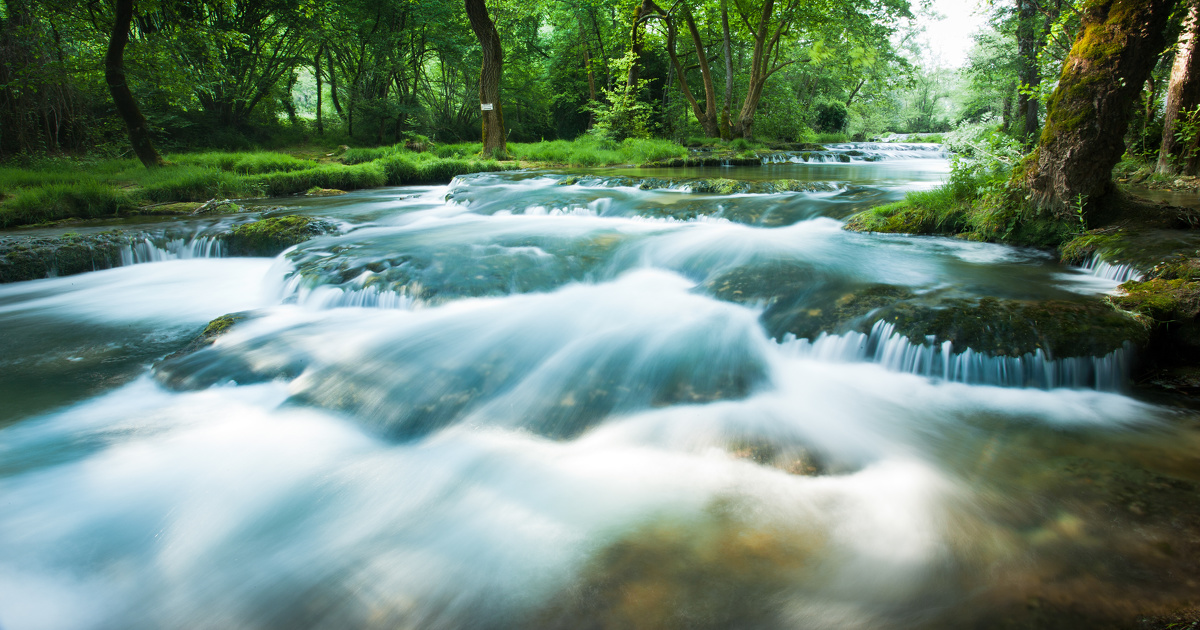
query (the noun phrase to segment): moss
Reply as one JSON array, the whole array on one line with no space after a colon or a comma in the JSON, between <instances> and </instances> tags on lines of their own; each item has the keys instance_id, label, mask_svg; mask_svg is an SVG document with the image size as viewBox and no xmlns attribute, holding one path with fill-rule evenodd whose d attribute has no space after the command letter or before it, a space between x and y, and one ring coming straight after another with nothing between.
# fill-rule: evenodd
<instances>
[{"instance_id":1,"label":"moss","mask_svg":"<svg viewBox=\"0 0 1200 630\"><path fill-rule=\"evenodd\" d=\"M241 256L274 256L289 247L321 235L337 232L337 227L325 221L299 216L284 216L264 219L236 226L224 240L230 255Z\"/></svg>"},{"instance_id":2,"label":"moss","mask_svg":"<svg viewBox=\"0 0 1200 630\"><path fill-rule=\"evenodd\" d=\"M873 208L855 215L847 222L845 229L852 231L867 232L917 234L934 234L947 233L951 231L944 228L945 218L930 210L905 201L901 201Z\"/></svg>"},{"instance_id":3,"label":"moss","mask_svg":"<svg viewBox=\"0 0 1200 630\"><path fill-rule=\"evenodd\" d=\"M1124 294L1111 297L1112 303L1121 309L1134 312L1157 323L1188 322L1195 320L1200 313L1200 283L1184 278L1167 279L1163 278L1155 278L1145 281L1130 281L1120 286Z\"/></svg>"},{"instance_id":4,"label":"moss","mask_svg":"<svg viewBox=\"0 0 1200 630\"><path fill-rule=\"evenodd\" d=\"M347 191L336 189L322 188L318 186L315 186L306 191L305 195L311 197L322 197L335 196L347 194Z\"/></svg>"},{"instance_id":5,"label":"moss","mask_svg":"<svg viewBox=\"0 0 1200 630\"><path fill-rule=\"evenodd\" d=\"M1061 245L1059 249L1060 259L1063 263L1075 265L1083 264L1099 252L1104 252L1103 259L1108 260L1110 256L1119 252L1122 239L1119 231L1094 230L1077 236Z\"/></svg>"}]
</instances>

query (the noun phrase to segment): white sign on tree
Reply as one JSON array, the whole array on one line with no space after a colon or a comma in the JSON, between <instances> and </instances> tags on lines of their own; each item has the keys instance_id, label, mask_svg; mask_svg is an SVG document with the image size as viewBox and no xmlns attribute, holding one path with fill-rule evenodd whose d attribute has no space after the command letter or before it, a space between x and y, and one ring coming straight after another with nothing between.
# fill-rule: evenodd
<instances>
[{"instance_id":1,"label":"white sign on tree","mask_svg":"<svg viewBox=\"0 0 1200 630\"><path fill-rule=\"evenodd\" d=\"M481 106L481 111L493 111L494 107L495 106L491 103L482 103Z\"/></svg>"}]
</instances>

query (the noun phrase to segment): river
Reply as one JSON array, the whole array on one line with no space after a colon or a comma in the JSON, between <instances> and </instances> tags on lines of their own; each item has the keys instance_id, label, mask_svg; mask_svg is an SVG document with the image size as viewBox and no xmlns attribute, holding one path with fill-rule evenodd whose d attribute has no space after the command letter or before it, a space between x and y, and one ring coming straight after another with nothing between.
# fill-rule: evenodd
<instances>
[{"instance_id":1,"label":"river","mask_svg":"<svg viewBox=\"0 0 1200 630\"><path fill-rule=\"evenodd\" d=\"M334 197L261 202L338 223L343 233L311 240L276 258L220 258L220 247L149 242L119 268L0 287L0 628L836 628L1079 627L1172 608L1194 596L1199 432L1194 412L1130 395L1126 350L1095 357L997 357L933 339L903 339L882 322L866 332L797 336L796 317L819 317L873 286L899 287L913 300L1084 300L1114 289L1120 278L1059 265L1043 252L952 239L859 234L840 229L849 214L938 184L950 171L945 155L929 148L843 145L851 161L793 161L748 168L491 173L460 177L448 186L377 189ZM800 191L699 193L695 179L807 182ZM159 362L187 345L214 317L246 314L211 346ZM173 223L199 245L211 222Z\"/></svg>"}]
</instances>

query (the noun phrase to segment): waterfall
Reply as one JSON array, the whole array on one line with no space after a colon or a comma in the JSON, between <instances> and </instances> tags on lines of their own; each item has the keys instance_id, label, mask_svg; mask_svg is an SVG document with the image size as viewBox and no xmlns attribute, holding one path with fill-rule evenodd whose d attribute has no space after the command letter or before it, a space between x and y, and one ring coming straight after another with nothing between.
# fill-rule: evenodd
<instances>
[{"instance_id":1,"label":"waterfall","mask_svg":"<svg viewBox=\"0 0 1200 630\"><path fill-rule=\"evenodd\" d=\"M152 262L200 258L219 258L224 256L224 248L221 240L214 237L202 236L189 238L155 239L145 236L133 241L121 249L121 266Z\"/></svg>"},{"instance_id":2,"label":"waterfall","mask_svg":"<svg viewBox=\"0 0 1200 630\"><path fill-rule=\"evenodd\" d=\"M1141 281L1145 275L1130 264L1111 264L1103 260L1097 255L1093 255L1088 261L1083 264L1082 268L1097 277L1121 283L1132 280Z\"/></svg>"},{"instance_id":3,"label":"waterfall","mask_svg":"<svg viewBox=\"0 0 1200 630\"><path fill-rule=\"evenodd\" d=\"M874 362L892 371L909 373L954 382L1007 387L1096 389L1102 391L1121 391L1128 381L1132 360L1132 350L1129 344L1102 357L1073 357L1054 359L1040 349L1018 357L994 356L968 348L956 353L951 341L936 342L934 338L927 338L924 343L916 343L895 331L894 325L881 320L876 322L869 333L851 332L839 335L822 334L814 340L800 339L789 333L780 344L785 352L795 356L835 362Z\"/></svg>"}]
</instances>

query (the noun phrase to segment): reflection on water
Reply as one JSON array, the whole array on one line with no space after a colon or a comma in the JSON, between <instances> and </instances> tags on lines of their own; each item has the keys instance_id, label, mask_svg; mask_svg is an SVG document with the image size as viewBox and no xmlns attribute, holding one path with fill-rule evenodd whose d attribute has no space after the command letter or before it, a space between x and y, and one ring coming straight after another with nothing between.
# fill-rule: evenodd
<instances>
[{"instance_id":1,"label":"reflection on water","mask_svg":"<svg viewBox=\"0 0 1200 630\"><path fill-rule=\"evenodd\" d=\"M449 187L379 190L297 203L297 211L344 220L349 232L308 242L276 259L178 259L0 287L0 424L0 628L789 628L1094 627L1176 608L1196 592L1200 561L1196 418L1122 395L1076 387L1067 377L1031 387L994 387L865 356L882 346L847 335L811 343L771 338L762 319L774 303L819 312L868 287L887 286L912 299L978 298L1081 300L1112 287L1112 281L1060 266L1038 252L954 240L850 234L839 229L852 190L885 195L937 179L946 161L928 159L764 166L840 182L834 191L735 195L564 182L562 175L518 173L461 178ZM184 347L214 316L250 311L212 344L148 366Z\"/></svg>"}]
</instances>

